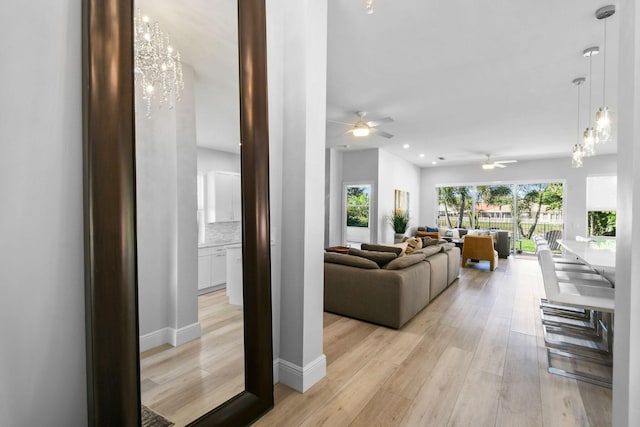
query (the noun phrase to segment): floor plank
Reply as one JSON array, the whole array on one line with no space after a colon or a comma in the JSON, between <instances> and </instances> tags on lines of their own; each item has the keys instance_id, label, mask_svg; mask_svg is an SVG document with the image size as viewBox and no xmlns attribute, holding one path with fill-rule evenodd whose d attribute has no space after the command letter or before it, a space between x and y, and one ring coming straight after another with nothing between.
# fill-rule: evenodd
<instances>
[{"instance_id":1,"label":"floor plank","mask_svg":"<svg viewBox=\"0 0 640 427\"><path fill-rule=\"evenodd\" d=\"M254 424L258 426L418 426L611 426L611 390L549 374L538 306L540 297L544 295L539 267L535 258L510 256L493 272L488 271L486 263L462 269L460 277L399 331L329 313L324 313L324 351L327 358L327 376L302 395L280 383L275 386L275 408ZM160 349L144 353L142 386L147 400L155 404L158 412L182 425L207 409L213 395L222 389L227 393L243 386L234 381L237 371L237 359L233 350L241 327L241 310L225 308L224 293L210 296L200 312L204 335L198 344L188 344L175 349ZM178 364L196 353L204 363L185 367ZM196 399L193 392L197 388L203 393ZM226 386L217 383L226 375ZM163 371L160 366L171 367L171 372ZM224 374L214 369L225 366Z\"/></svg>"}]
</instances>

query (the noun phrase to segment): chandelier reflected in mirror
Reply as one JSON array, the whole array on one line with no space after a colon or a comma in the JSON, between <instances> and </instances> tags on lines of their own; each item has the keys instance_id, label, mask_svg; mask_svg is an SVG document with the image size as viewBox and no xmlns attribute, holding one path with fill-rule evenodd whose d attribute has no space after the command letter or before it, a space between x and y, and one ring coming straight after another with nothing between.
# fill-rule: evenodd
<instances>
[{"instance_id":1,"label":"chandelier reflected in mirror","mask_svg":"<svg viewBox=\"0 0 640 427\"><path fill-rule=\"evenodd\" d=\"M141 96L145 103L147 117L151 119L152 101L157 98L158 107L167 104L169 108L173 108L175 101L180 99L180 93L184 87L181 59L180 54L170 43L168 34L162 31L158 22L151 23L149 17L145 15L138 8L134 21L134 68L135 82L139 87Z\"/></svg>"}]
</instances>

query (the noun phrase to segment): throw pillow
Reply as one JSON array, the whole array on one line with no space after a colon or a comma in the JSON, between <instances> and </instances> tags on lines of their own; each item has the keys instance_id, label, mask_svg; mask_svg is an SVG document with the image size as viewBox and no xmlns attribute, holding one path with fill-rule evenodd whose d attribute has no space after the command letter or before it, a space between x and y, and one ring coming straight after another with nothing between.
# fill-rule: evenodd
<instances>
[{"instance_id":1,"label":"throw pillow","mask_svg":"<svg viewBox=\"0 0 640 427\"><path fill-rule=\"evenodd\" d=\"M334 252L338 253L347 254L349 249L349 247L345 246L332 246L334 247L329 247L325 248L325 251L328 252Z\"/></svg>"},{"instance_id":2,"label":"throw pillow","mask_svg":"<svg viewBox=\"0 0 640 427\"><path fill-rule=\"evenodd\" d=\"M355 267L367 269L379 269L378 264L368 259L351 255L332 252L326 252L324 255L324 262L327 263L340 264Z\"/></svg>"},{"instance_id":3,"label":"throw pillow","mask_svg":"<svg viewBox=\"0 0 640 427\"><path fill-rule=\"evenodd\" d=\"M384 269L391 270L398 270L403 269L416 264L424 260L427 255L418 253L419 254L413 254L399 258L393 260L383 267Z\"/></svg>"},{"instance_id":4,"label":"throw pillow","mask_svg":"<svg viewBox=\"0 0 640 427\"><path fill-rule=\"evenodd\" d=\"M408 244L407 242L404 242L400 243L394 244L394 246L400 248L402 252L399 255L398 253L398 257L401 257L405 255L407 253L405 253L408 246Z\"/></svg>"},{"instance_id":5,"label":"throw pillow","mask_svg":"<svg viewBox=\"0 0 640 427\"><path fill-rule=\"evenodd\" d=\"M427 226L425 227L427 232L437 232L439 231L438 228L435 227L431 227Z\"/></svg>"},{"instance_id":6,"label":"throw pillow","mask_svg":"<svg viewBox=\"0 0 640 427\"><path fill-rule=\"evenodd\" d=\"M437 239L430 237L427 236L422 238L422 247L433 246L431 245L436 245L439 243L439 239Z\"/></svg>"},{"instance_id":7,"label":"throw pillow","mask_svg":"<svg viewBox=\"0 0 640 427\"><path fill-rule=\"evenodd\" d=\"M406 240L407 244L407 248L404 252L408 255L410 254L416 250L421 248L422 246L422 239L420 238L410 238Z\"/></svg>"},{"instance_id":8,"label":"throw pillow","mask_svg":"<svg viewBox=\"0 0 640 427\"><path fill-rule=\"evenodd\" d=\"M360 245L362 250L372 251L385 252L390 252L394 253L398 256L400 256L404 249L398 247L394 245L386 245L372 244L364 243Z\"/></svg>"},{"instance_id":9,"label":"throw pillow","mask_svg":"<svg viewBox=\"0 0 640 427\"><path fill-rule=\"evenodd\" d=\"M365 258L374 261L377 265L381 266L389 262L397 257L396 253L390 252L384 252L374 251L362 250L351 248L349 251L349 255L353 255Z\"/></svg>"}]
</instances>

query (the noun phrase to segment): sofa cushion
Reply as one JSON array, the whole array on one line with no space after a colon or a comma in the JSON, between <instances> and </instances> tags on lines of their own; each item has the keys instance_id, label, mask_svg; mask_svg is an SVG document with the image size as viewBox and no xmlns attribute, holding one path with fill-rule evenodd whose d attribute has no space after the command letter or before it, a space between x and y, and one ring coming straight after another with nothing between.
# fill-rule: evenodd
<instances>
[{"instance_id":1,"label":"sofa cushion","mask_svg":"<svg viewBox=\"0 0 640 427\"><path fill-rule=\"evenodd\" d=\"M401 247L389 245L384 245L364 243L360 246L362 250L372 251L385 252L390 252L395 253L398 257L405 250Z\"/></svg>"},{"instance_id":2,"label":"sofa cushion","mask_svg":"<svg viewBox=\"0 0 640 427\"><path fill-rule=\"evenodd\" d=\"M382 268L389 270L400 270L423 261L426 257L426 255L421 253L415 253L413 254L397 258L387 264Z\"/></svg>"},{"instance_id":3,"label":"sofa cushion","mask_svg":"<svg viewBox=\"0 0 640 427\"><path fill-rule=\"evenodd\" d=\"M371 260L361 257L351 255L332 252L326 252L324 255L324 261L328 263L339 264L355 267L367 269L380 269L377 263Z\"/></svg>"},{"instance_id":4,"label":"sofa cushion","mask_svg":"<svg viewBox=\"0 0 640 427\"><path fill-rule=\"evenodd\" d=\"M449 251L455 247L455 244L450 242L446 242L441 245L441 248L442 252L446 252Z\"/></svg>"},{"instance_id":5,"label":"sofa cushion","mask_svg":"<svg viewBox=\"0 0 640 427\"><path fill-rule=\"evenodd\" d=\"M406 239L407 244L407 248L404 252L408 255L422 247L422 239L420 238L410 238Z\"/></svg>"},{"instance_id":6,"label":"sofa cushion","mask_svg":"<svg viewBox=\"0 0 640 427\"><path fill-rule=\"evenodd\" d=\"M427 257L431 256L442 251L441 247L437 245L432 245L418 250L414 253L421 253L425 255Z\"/></svg>"},{"instance_id":7,"label":"sofa cushion","mask_svg":"<svg viewBox=\"0 0 640 427\"><path fill-rule=\"evenodd\" d=\"M352 248L349 251L349 255L352 255L365 258L374 261L377 265L381 266L389 262L397 257L396 253L392 252L385 252L377 251L363 250Z\"/></svg>"}]
</instances>

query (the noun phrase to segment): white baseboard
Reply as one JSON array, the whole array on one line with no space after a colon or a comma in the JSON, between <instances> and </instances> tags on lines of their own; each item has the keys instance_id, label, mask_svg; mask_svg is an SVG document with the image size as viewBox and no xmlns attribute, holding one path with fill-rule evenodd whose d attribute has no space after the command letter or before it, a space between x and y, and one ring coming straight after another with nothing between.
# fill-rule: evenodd
<instances>
[{"instance_id":1,"label":"white baseboard","mask_svg":"<svg viewBox=\"0 0 640 427\"><path fill-rule=\"evenodd\" d=\"M141 336L139 337L140 353L164 344L170 344L175 347L195 339L201 336L201 328L199 323L195 323L178 329L167 327L158 330Z\"/></svg>"},{"instance_id":2,"label":"white baseboard","mask_svg":"<svg viewBox=\"0 0 640 427\"><path fill-rule=\"evenodd\" d=\"M303 367L301 367L285 360L279 358L279 370L278 377L280 382L298 391L303 393L320 380L326 375L326 356L323 354Z\"/></svg>"},{"instance_id":3,"label":"white baseboard","mask_svg":"<svg viewBox=\"0 0 640 427\"><path fill-rule=\"evenodd\" d=\"M172 329L167 327L156 331L140 336L139 340L140 352L143 352L159 346L170 342L170 338L171 334L170 329Z\"/></svg>"},{"instance_id":4,"label":"white baseboard","mask_svg":"<svg viewBox=\"0 0 640 427\"><path fill-rule=\"evenodd\" d=\"M183 344L198 338L201 336L201 325L197 322L178 329L171 328L171 338L170 344L176 347Z\"/></svg>"},{"instance_id":5,"label":"white baseboard","mask_svg":"<svg viewBox=\"0 0 640 427\"><path fill-rule=\"evenodd\" d=\"M279 382L279 370L280 360L281 359L277 358L273 360L273 383L275 384Z\"/></svg>"}]
</instances>

